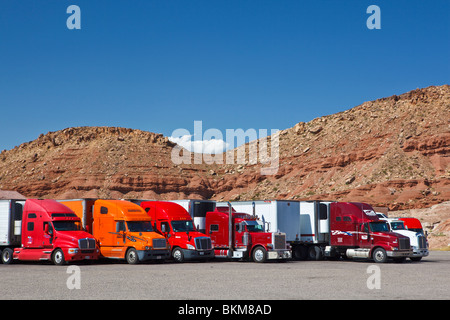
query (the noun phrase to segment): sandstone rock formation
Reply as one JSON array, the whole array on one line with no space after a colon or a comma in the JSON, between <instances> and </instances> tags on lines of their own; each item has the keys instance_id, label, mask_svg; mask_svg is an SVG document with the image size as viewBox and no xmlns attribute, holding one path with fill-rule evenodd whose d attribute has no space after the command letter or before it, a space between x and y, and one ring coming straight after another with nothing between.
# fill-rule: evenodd
<instances>
[{"instance_id":1,"label":"sandstone rock formation","mask_svg":"<svg viewBox=\"0 0 450 320\"><path fill-rule=\"evenodd\" d=\"M301 121L293 127L279 132L279 151L278 168L273 175L263 175L260 170L267 165L250 161L249 152L253 146L259 146L263 141L254 141L217 157L230 156L236 160L231 164L195 164L193 160L197 155L186 153L191 163L174 164L171 157L176 145L160 134L131 129L111 127L76 127L40 135L37 139L0 153L0 189L17 191L28 197L57 198L77 198L82 197L159 199L208 198L219 200L278 199L324 199L346 201L361 201L395 210L426 208L450 199L450 86L444 85L414 90L407 93L364 103L346 111L318 118L306 123ZM268 140L268 149L272 149L272 139ZM244 151L239 159L238 150Z\"/></svg>"}]
</instances>

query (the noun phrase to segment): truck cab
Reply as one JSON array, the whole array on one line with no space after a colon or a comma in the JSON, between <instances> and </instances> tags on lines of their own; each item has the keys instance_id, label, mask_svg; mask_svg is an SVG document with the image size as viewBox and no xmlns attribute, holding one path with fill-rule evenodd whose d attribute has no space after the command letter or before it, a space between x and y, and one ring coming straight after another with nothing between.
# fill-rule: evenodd
<instances>
[{"instance_id":1,"label":"truck cab","mask_svg":"<svg viewBox=\"0 0 450 320\"><path fill-rule=\"evenodd\" d=\"M420 261L424 257L429 256L428 245L425 235L419 231L419 232L413 231L415 230L410 230L406 228L403 221L399 219L391 218L386 218L381 220L385 220L389 227L391 232L394 232L400 234L409 238L412 250L412 254L408 257L413 261Z\"/></svg>"},{"instance_id":2,"label":"truck cab","mask_svg":"<svg viewBox=\"0 0 450 320\"><path fill-rule=\"evenodd\" d=\"M286 234L277 232L265 232L263 223L254 216L244 213L235 212L231 207L216 207L215 211L207 212L206 217L206 232L210 237L215 249L215 257L248 259L251 258L256 262L264 262L269 259L278 259L283 260L292 258L291 250L286 243Z\"/></svg>"},{"instance_id":3,"label":"truck cab","mask_svg":"<svg viewBox=\"0 0 450 320\"><path fill-rule=\"evenodd\" d=\"M80 218L69 208L53 200L48 200L28 199L25 203L23 210L21 226L21 247L9 248L3 250L2 259L4 263L11 263L12 259L23 260L50 260L56 265L61 265L67 262L88 259L97 259L99 255L99 251L93 236L83 230L80 226Z\"/></svg>"},{"instance_id":4,"label":"truck cab","mask_svg":"<svg viewBox=\"0 0 450 320\"><path fill-rule=\"evenodd\" d=\"M116 259L124 259L130 264L136 264L142 261L151 260L158 260L163 261L169 257L169 246L165 238L153 230L152 224L152 220L140 206L128 201L120 200L86 199L75 199L73 200L60 200L60 202L73 209L89 230L91 230L100 247L100 252L102 257Z\"/></svg>"},{"instance_id":5,"label":"truck cab","mask_svg":"<svg viewBox=\"0 0 450 320\"><path fill-rule=\"evenodd\" d=\"M214 257L214 251L212 247L211 238L202 233L198 232L189 213L180 205L176 203L163 201L143 201L139 204L151 218L155 225L155 230L164 236L168 241L170 245L172 258L177 262L182 262L186 260L206 260Z\"/></svg>"},{"instance_id":6,"label":"truck cab","mask_svg":"<svg viewBox=\"0 0 450 320\"><path fill-rule=\"evenodd\" d=\"M331 257L338 255L351 258L370 258L379 263L386 262L389 257L397 261L404 261L411 253L410 243L409 238L399 234L390 231L388 226L385 221L379 219L372 207L366 203L346 202L331 202L330 207L330 245L325 248L325 255Z\"/></svg>"}]
</instances>

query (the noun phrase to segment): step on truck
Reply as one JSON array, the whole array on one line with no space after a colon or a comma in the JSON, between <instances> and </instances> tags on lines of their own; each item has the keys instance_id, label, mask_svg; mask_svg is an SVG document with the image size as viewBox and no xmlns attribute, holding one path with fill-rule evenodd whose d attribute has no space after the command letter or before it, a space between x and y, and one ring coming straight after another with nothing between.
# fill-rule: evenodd
<instances>
[{"instance_id":1,"label":"step on truck","mask_svg":"<svg viewBox=\"0 0 450 320\"><path fill-rule=\"evenodd\" d=\"M292 256L290 248L286 241L286 235L281 232L266 232L264 229L264 223L252 215L234 211L229 202L227 207L217 206L215 211L207 212L205 222L206 232L210 237L215 250L215 257L220 258L225 258L240 259L244 260L251 259L255 262L264 262L267 260L284 260L291 259Z\"/></svg>"},{"instance_id":2,"label":"step on truck","mask_svg":"<svg viewBox=\"0 0 450 320\"><path fill-rule=\"evenodd\" d=\"M51 261L56 265L62 265L68 262L84 260L94 260L98 258L99 251L93 236L82 229L80 218L69 208L53 200L26 199L28 200L0 200L0 247L2 262L9 265L13 260L24 261Z\"/></svg>"},{"instance_id":3,"label":"step on truck","mask_svg":"<svg viewBox=\"0 0 450 320\"><path fill-rule=\"evenodd\" d=\"M405 227L404 221L396 218L382 218L381 220L385 221L388 225L391 232L398 233L409 238L411 246L412 251L409 257L412 261L420 261L424 257L429 256L428 245L425 235L423 233L410 230Z\"/></svg>"},{"instance_id":4,"label":"step on truck","mask_svg":"<svg viewBox=\"0 0 450 320\"><path fill-rule=\"evenodd\" d=\"M58 200L63 204L72 209L81 220L86 230L91 231L98 244L102 258L120 259L124 259L130 264L136 264L142 261L154 260L159 261L163 261L170 257L169 245L164 237L153 230L152 224L152 220L147 214L139 205L123 200L83 199L72 199L70 200Z\"/></svg>"},{"instance_id":5,"label":"step on truck","mask_svg":"<svg viewBox=\"0 0 450 320\"><path fill-rule=\"evenodd\" d=\"M326 257L331 259L346 258L363 258L372 259L377 262L385 262L389 257L402 262L411 252L409 238L390 232L386 223L378 218L370 205L363 203L320 201L307 201L263 200L257 201L232 202L232 206L237 210L248 213L255 212L267 225L269 231L279 230L286 233L286 240L291 246L294 259L299 260L320 260Z\"/></svg>"},{"instance_id":6,"label":"step on truck","mask_svg":"<svg viewBox=\"0 0 450 320\"><path fill-rule=\"evenodd\" d=\"M188 212L179 204L167 201L140 201L139 204L151 218L155 225L155 230L166 237L170 245L172 258L177 262L182 262L186 260L208 260L214 258L214 251L212 247L211 238L197 231L192 219Z\"/></svg>"}]
</instances>

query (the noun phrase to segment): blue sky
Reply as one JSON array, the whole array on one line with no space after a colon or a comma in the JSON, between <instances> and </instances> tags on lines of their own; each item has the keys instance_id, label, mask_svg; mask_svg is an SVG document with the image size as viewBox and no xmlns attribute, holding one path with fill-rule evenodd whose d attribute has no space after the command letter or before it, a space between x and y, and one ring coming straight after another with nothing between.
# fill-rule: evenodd
<instances>
[{"instance_id":1,"label":"blue sky","mask_svg":"<svg viewBox=\"0 0 450 320\"><path fill-rule=\"evenodd\" d=\"M224 132L228 129L285 129L303 121L345 110L367 101L433 85L449 84L450 72L450 0L420 1L343 0L339 1L261 0L177 0L87 1L75 0L33 1L1 0L0 6L0 149L10 149L19 144L36 139L40 134L75 126L117 126L145 130L170 136L175 129L184 128L193 133L195 120L203 120L203 129L216 128ZM81 10L81 30L69 30L66 25L68 5L77 4ZM377 4L381 10L381 30L369 30L366 25L368 5Z\"/></svg>"}]
</instances>

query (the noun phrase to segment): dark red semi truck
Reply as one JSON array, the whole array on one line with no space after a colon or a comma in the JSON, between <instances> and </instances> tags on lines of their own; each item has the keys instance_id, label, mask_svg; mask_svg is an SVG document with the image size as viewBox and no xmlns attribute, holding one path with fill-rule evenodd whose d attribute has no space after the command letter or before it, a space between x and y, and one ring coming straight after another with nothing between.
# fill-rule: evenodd
<instances>
[{"instance_id":1,"label":"dark red semi truck","mask_svg":"<svg viewBox=\"0 0 450 320\"><path fill-rule=\"evenodd\" d=\"M0 200L0 246L2 262L7 265L15 260L23 260L34 261L47 260L51 261L56 265L61 265L66 262L98 258L99 251L93 236L81 229L81 221L72 210L54 200L26 199L28 200Z\"/></svg>"},{"instance_id":2,"label":"dark red semi truck","mask_svg":"<svg viewBox=\"0 0 450 320\"><path fill-rule=\"evenodd\" d=\"M332 202L330 206L330 243L325 249L325 256L333 257L337 257L341 256L351 258L370 258L379 263L384 263L389 257L399 262L405 260L411 253L410 239L397 233L391 232L385 221L379 219L376 213L370 205L364 203Z\"/></svg>"}]
</instances>

